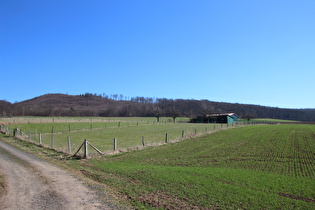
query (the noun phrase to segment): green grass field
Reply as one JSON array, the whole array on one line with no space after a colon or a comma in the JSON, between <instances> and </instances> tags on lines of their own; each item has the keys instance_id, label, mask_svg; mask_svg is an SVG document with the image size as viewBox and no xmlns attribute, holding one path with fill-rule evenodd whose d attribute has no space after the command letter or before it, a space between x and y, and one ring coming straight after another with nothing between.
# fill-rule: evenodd
<instances>
[{"instance_id":1,"label":"green grass field","mask_svg":"<svg viewBox=\"0 0 315 210\"><path fill-rule=\"evenodd\" d=\"M283 123L287 122L291 123L298 122L300 121L286 120L277 119L263 118L258 118L250 120L251 121L258 122L256 121L261 122L276 122Z\"/></svg>"},{"instance_id":2,"label":"green grass field","mask_svg":"<svg viewBox=\"0 0 315 210\"><path fill-rule=\"evenodd\" d=\"M110 118L76 119L72 118L60 119L50 118L52 119L34 118L23 118L16 120L15 124L9 124L9 130L13 133L13 128L20 128L24 134L23 138L31 141L35 143L39 143L39 134L41 134L41 143L46 146L51 147L52 143L52 139L54 139L54 148L59 150L66 151L68 146L67 141L69 136L71 142L72 154L78 149L85 139L86 139L100 150L105 153L113 152L114 146L113 139L117 138L117 150L124 151L136 148L143 148L143 138L145 146L156 145L165 143L167 134L168 142L171 142L201 134L228 127L226 124L202 124L180 123L172 123L171 118L162 118L158 124L154 118ZM91 149L90 154L92 155L98 153ZM44 123L38 123L39 120L44 120ZM187 119L181 118L182 121L187 121ZM18 120L24 122L19 124ZM25 120L30 121L25 124Z\"/></svg>"},{"instance_id":3,"label":"green grass field","mask_svg":"<svg viewBox=\"0 0 315 210\"><path fill-rule=\"evenodd\" d=\"M69 134L73 135L70 139L81 139L88 138L95 145L104 151L112 146L112 138L118 138L118 147L125 148L141 144L141 136L145 136L147 143L152 139L152 143L159 141L164 142L166 131L171 139L181 138L182 130L188 135L186 139L172 143L106 156L79 161L72 159L62 159L63 163L68 167L78 169L87 176L99 182L104 183L114 189L120 197L131 202L134 207L138 209L265 209L315 209L315 125L284 124L270 125L238 126L232 129L219 130L221 125L206 124L164 123L153 123L154 119L152 120L121 120L96 121L88 119L72 124L73 131L69 132L67 128L70 122L47 122L36 125L37 133L41 128L44 135L43 140L49 144L52 126L54 126L55 138L61 137L66 138ZM202 133L213 130L216 125L216 132L196 137L194 135L196 129ZM34 129L32 123L23 123L21 129ZM108 123L105 129L104 123ZM120 127L117 125L121 121ZM110 142L106 142L107 137Z\"/></svg>"}]
</instances>

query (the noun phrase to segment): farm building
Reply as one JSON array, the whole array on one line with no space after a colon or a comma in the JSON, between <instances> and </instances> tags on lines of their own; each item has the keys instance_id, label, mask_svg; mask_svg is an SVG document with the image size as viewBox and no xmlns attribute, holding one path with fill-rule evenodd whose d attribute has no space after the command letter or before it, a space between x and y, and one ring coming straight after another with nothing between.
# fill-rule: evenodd
<instances>
[{"instance_id":1,"label":"farm building","mask_svg":"<svg viewBox=\"0 0 315 210\"><path fill-rule=\"evenodd\" d=\"M191 122L196 123L232 123L238 121L238 116L234 113L226 113L224 114L214 114L202 116L200 116L191 120Z\"/></svg>"}]
</instances>

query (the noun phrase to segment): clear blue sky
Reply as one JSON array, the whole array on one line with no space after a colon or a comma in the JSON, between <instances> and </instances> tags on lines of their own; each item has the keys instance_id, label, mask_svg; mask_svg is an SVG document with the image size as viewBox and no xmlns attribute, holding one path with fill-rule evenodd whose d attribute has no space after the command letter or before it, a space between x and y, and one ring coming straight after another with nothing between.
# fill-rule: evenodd
<instances>
[{"instance_id":1,"label":"clear blue sky","mask_svg":"<svg viewBox=\"0 0 315 210\"><path fill-rule=\"evenodd\" d=\"M1 87L0 100L15 102L24 100L48 93L67 93L73 95L88 93L107 94L120 94L131 97L137 96L182 99L205 99L213 101L253 104L286 108L315 108L315 0L309 0L139 0L53 0L49 1L37 0L0 0L0 63Z\"/></svg>"}]
</instances>

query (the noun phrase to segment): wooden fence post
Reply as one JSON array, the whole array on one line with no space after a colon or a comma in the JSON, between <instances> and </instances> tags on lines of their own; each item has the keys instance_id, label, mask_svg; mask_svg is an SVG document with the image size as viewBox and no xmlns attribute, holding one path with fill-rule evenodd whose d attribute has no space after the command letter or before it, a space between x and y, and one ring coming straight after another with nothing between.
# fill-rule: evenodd
<instances>
[{"instance_id":1,"label":"wooden fence post","mask_svg":"<svg viewBox=\"0 0 315 210\"><path fill-rule=\"evenodd\" d=\"M16 127L13 131L13 136L16 137L18 136L18 129Z\"/></svg>"},{"instance_id":2,"label":"wooden fence post","mask_svg":"<svg viewBox=\"0 0 315 210\"><path fill-rule=\"evenodd\" d=\"M144 136L142 136L142 145L145 146Z\"/></svg>"},{"instance_id":3,"label":"wooden fence post","mask_svg":"<svg viewBox=\"0 0 315 210\"><path fill-rule=\"evenodd\" d=\"M117 147L117 140L118 139L114 138L114 151L116 151Z\"/></svg>"},{"instance_id":4,"label":"wooden fence post","mask_svg":"<svg viewBox=\"0 0 315 210\"><path fill-rule=\"evenodd\" d=\"M52 148L54 148L55 144L54 134L52 134L51 145Z\"/></svg>"},{"instance_id":5,"label":"wooden fence post","mask_svg":"<svg viewBox=\"0 0 315 210\"><path fill-rule=\"evenodd\" d=\"M69 135L67 140L68 146L68 153L71 154L71 144L70 137Z\"/></svg>"},{"instance_id":6,"label":"wooden fence post","mask_svg":"<svg viewBox=\"0 0 315 210\"><path fill-rule=\"evenodd\" d=\"M82 157L87 158L88 156L88 143L87 139L84 139L84 156Z\"/></svg>"},{"instance_id":7,"label":"wooden fence post","mask_svg":"<svg viewBox=\"0 0 315 210\"><path fill-rule=\"evenodd\" d=\"M182 134L182 138L184 138L184 133L185 133L183 129Z\"/></svg>"},{"instance_id":8,"label":"wooden fence post","mask_svg":"<svg viewBox=\"0 0 315 210\"><path fill-rule=\"evenodd\" d=\"M42 136L40 132L39 135L39 144L42 145Z\"/></svg>"},{"instance_id":9,"label":"wooden fence post","mask_svg":"<svg viewBox=\"0 0 315 210\"><path fill-rule=\"evenodd\" d=\"M168 143L168 133L166 133L165 138L165 143Z\"/></svg>"}]
</instances>

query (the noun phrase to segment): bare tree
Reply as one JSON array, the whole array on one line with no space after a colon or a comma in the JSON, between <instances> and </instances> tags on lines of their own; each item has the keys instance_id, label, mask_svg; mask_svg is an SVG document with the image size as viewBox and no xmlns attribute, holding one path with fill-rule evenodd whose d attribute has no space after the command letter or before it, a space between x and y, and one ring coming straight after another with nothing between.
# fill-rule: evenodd
<instances>
[{"instance_id":1,"label":"bare tree","mask_svg":"<svg viewBox=\"0 0 315 210\"><path fill-rule=\"evenodd\" d=\"M162 109L158 106L160 105L154 104L153 103L152 109L152 113L156 118L158 123L160 120L160 116L161 118L163 111L162 113Z\"/></svg>"},{"instance_id":2,"label":"bare tree","mask_svg":"<svg viewBox=\"0 0 315 210\"><path fill-rule=\"evenodd\" d=\"M245 115L244 113L243 118L247 120L247 121L251 121L250 120L255 118L256 117L256 113L252 110L250 111L245 112Z\"/></svg>"}]
</instances>

